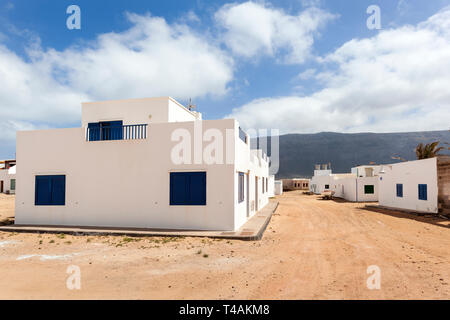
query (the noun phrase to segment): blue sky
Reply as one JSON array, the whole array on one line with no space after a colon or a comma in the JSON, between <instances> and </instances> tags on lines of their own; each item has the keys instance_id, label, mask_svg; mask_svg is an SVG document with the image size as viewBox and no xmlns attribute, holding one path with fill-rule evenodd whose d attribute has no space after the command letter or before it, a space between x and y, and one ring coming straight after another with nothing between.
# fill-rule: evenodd
<instances>
[{"instance_id":1,"label":"blue sky","mask_svg":"<svg viewBox=\"0 0 450 320\"><path fill-rule=\"evenodd\" d=\"M215 1L124 1L0 0L0 88L0 130L4 132L0 140L0 159L14 156L14 131L19 130L78 126L80 122L80 102L90 100L169 95L184 103L191 97L206 119L236 117L245 128L277 128L283 133L332 131L347 132L383 132L449 129L450 98L443 88L449 86L450 34L448 21L450 0L421 1L417 0L316 0L235 2ZM68 30L66 26L66 7L76 3L81 9L81 30ZM381 30L368 30L366 7L377 4L381 13Z\"/></svg>"}]
</instances>

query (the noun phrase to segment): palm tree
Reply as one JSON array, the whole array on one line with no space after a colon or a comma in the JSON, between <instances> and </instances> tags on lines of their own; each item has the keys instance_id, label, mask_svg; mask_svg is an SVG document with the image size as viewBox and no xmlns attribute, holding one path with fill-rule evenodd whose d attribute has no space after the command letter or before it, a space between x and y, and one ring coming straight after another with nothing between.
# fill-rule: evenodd
<instances>
[{"instance_id":1,"label":"palm tree","mask_svg":"<svg viewBox=\"0 0 450 320\"><path fill-rule=\"evenodd\" d=\"M444 147L437 147L439 143L439 141L438 141L423 145L423 143L421 143L417 146L415 150L417 158L418 159L424 159L436 157L440 151L444 149Z\"/></svg>"}]
</instances>

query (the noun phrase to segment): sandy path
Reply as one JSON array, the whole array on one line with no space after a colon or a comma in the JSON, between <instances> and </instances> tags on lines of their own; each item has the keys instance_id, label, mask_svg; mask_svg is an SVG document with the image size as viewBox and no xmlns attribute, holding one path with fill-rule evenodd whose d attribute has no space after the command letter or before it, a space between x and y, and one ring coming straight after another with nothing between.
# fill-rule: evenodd
<instances>
[{"instance_id":1,"label":"sandy path","mask_svg":"<svg viewBox=\"0 0 450 320\"><path fill-rule=\"evenodd\" d=\"M318 200L316 196L305 196L297 192L289 192L278 198L280 205L268 228L262 241L249 242L188 238L179 239L143 238L134 241L121 237L109 237L67 236L63 239L55 235L19 234L0 233L0 298L73 298L228 299L424 299L450 299L450 222L431 218L418 218L402 213L388 214L363 209L363 204L344 203ZM78 265L81 271L82 290L67 290L66 285L68 265ZM369 290L366 285L367 269L371 265L377 265L381 271L381 290ZM24 256L38 253L45 256Z\"/></svg>"}]
</instances>

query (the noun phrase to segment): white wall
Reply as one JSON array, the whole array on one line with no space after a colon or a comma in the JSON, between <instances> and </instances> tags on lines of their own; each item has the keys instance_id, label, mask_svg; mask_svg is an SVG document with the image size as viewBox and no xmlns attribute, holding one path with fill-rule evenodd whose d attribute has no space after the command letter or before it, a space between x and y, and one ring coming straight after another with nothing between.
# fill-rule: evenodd
<instances>
[{"instance_id":1,"label":"white wall","mask_svg":"<svg viewBox=\"0 0 450 320\"><path fill-rule=\"evenodd\" d=\"M250 149L250 136L245 144L239 137L239 125L236 120L235 133L235 140L236 148L235 161L236 165L235 184L235 203L236 207L235 220L235 229L238 229L250 217L269 203L269 193L262 190L262 178L269 178L269 166L267 158L263 155L262 150L255 150ZM245 200L238 204L238 178L239 172L245 173ZM255 193L256 179L257 177L257 198ZM247 186L247 181L249 182Z\"/></svg>"},{"instance_id":2,"label":"white wall","mask_svg":"<svg viewBox=\"0 0 450 320\"><path fill-rule=\"evenodd\" d=\"M331 189L331 187L333 180L333 179L332 175L317 175L313 176L310 182L310 191L316 193L314 194L319 194L323 193L325 189L325 185L329 185Z\"/></svg>"},{"instance_id":3,"label":"white wall","mask_svg":"<svg viewBox=\"0 0 450 320\"><path fill-rule=\"evenodd\" d=\"M275 194L274 186L275 182L275 177L274 175L270 175L268 181L269 185L268 186L268 197L273 197Z\"/></svg>"},{"instance_id":4,"label":"white wall","mask_svg":"<svg viewBox=\"0 0 450 320\"><path fill-rule=\"evenodd\" d=\"M8 173L12 170L3 169L1 170L0 171L0 181L3 181L3 193L6 193L8 190L10 194L14 194L15 192L15 190L11 190L11 179L16 179L16 175L14 174L12 174ZM17 186L17 180L16 182L16 188Z\"/></svg>"},{"instance_id":5,"label":"white wall","mask_svg":"<svg viewBox=\"0 0 450 320\"><path fill-rule=\"evenodd\" d=\"M384 174L380 172L379 183L380 187L379 198L379 204L383 206L433 213L438 213L438 202L437 169L436 158L404 162L383 166ZM418 184L427 184L427 200L418 200ZM403 197L397 197L396 188L396 184L403 184Z\"/></svg>"},{"instance_id":6,"label":"white wall","mask_svg":"<svg viewBox=\"0 0 450 320\"><path fill-rule=\"evenodd\" d=\"M148 98L90 102L82 103L82 126L85 127L91 122L123 120L124 125L167 122L190 121L197 119L197 115L185 108L175 100L169 97L159 97L155 98Z\"/></svg>"},{"instance_id":7,"label":"white wall","mask_svg":"<svg viewBox=\"0 0 450 320\"><path fill-rule=\"evenodd\" d=\"M21 167L17 175L16 223L21 224L75 225L86 226L145 227L154 228L221 230L233 230L235 226L234 215L234 164L190 164L174 165L170 156L172 147L179 142L171 142L171 133L178 128L185 128L193 135L194 122L150 124L148 132L148 138L143 140L85 141L85 130L81 128L17 132L17 163ZM207 206L169 206L169 174L173 171L207 171ZM66 174L66 206L34 206L35 176L40 174ZM224 133L227 128L234 129L234 120L216 120L212 121L202 121L204 129L217 128Z\"/></svg>"},{"instance_id":8,"label":"white wall","mask_svg":"<svg viewBox=\"0 0 450 320\"><path fill-rule=\"evenodd\" d=\"M277 180L276 182L275 180L274 187L274 194L277 195L281 195L283 192L283 184L282 180Z\"/></svg>"}]
</instances>

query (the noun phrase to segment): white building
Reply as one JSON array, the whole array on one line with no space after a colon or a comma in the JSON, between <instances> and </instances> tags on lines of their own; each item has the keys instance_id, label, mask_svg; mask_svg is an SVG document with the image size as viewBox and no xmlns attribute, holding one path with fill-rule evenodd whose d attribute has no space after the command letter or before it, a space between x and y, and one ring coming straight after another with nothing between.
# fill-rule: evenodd
<instances>
[{"instance_id":1,"label":"white building","mask_svg":"<svg viewBox=\"0 0 450 320\"><path fill-rule=\"evenodd\" d=\"M235 230L242 226L249 218L268 203L269 172L267 156L260 150L250 150L249 138L234 119L214 120L201 120L201 114L191 111L169 97L82 103L82 128L27 131L17 132L17 162L20 167L17 177L16 211L15 218L17 224L184 229L199 230Z\"/></svg>"},{"instance_id":2,"label":"white building","mask_svg":"<svg viewBox=\"0 0 450 320\"><path fill-rule=\"evenodd\" d=\"M333 192L335 197L342 198L354 202L367 202L378 201L378 174L380 170L380 166L371 166L359 166L351 169L351 173L337 174L333 174L331 170L327 168L322 170L318 169L314 170L314 175L311 180L310 190L316 194L322 194L325 190Z\"/></svg>"},{"instance_id":3,"label":"white building","mask_svg":"<svg viewBox=\"0 0 450 320\"><path fill-rule=\"evenodd\" d=\"M396 208L420 212L450 214L450 157L438 157L428 159L404 162L393 164L383 166L380 175L379 205L387 207Z\"/></svg>"},{"instance_id":4,"label":"white building","mask_svg":"<svg viewBox=\"0 0 450 320\"><path fill-rule=\"evenodd\" d=\"M16 185L16 165L15 167L16 161L14 160L1 160L0 163L0 193L14 194L15 193Z\"/></svg>"},{"instance_id":5,"label":"white building","mask_svg":"<svg viewBox=\"0 0 450 320\"><path fill-rule=\"evenodd\" d=\"M281 180L276 180L274 183L274 194L277 195L282 195L283 191L283 181Z\"/></svg>"}]
</instances>

